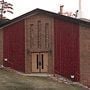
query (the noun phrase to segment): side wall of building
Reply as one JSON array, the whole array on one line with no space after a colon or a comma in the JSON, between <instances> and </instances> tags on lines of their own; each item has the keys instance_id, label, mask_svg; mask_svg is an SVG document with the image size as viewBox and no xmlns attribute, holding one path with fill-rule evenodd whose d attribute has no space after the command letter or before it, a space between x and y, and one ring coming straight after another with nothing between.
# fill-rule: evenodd
<instances>
[{"instance_id":1,"label":"side wall of building","mask_svg":"<svg viewBox=\"0 0 90 90\"><path fill-rule=\"evenodd\" d=\"M3 31L4 30L0 29L0 65L3 65Z\"/></svg>"},{"instance_id":2,"label":"side wall of building","mask_svg":"<svg viewBox=\"0 0 90 90\"><path fill-rule=\"evenodd\" d=\"M71 79L71 75L75 76L73 77L75 78L71 80L78 81L79 81L80 77L79 74L80 76L80 69L79 71L80 66L79 51L79 25L77 24L75 24L71 22L71 23L66 21L60 20L55 19L54 24L55 22L54 27L54 31L55 37L54 41L56 42L54 44L55 48L54 46L55 54L55 62L54 60L55 66L54 64L55 73L59 74L70 79Z\"/></svg>"},{"instance_id":3,"label":"side wall of building","mask_svg":"<svg viewBox=\"0 0 90 90\"><path fill-rule=\"evenodd\" d=\"M10 25L9 25L4 28L3 29L3 56L4 60L3 58L3 63L5 67L11 67L13 69L23 72L25 71L25 31L24 26L25 28L24 21L24 20L20 21L19 21Z\"/></svg>"},{"instance_id":4,"label":"side wall of building","mask_svg":"<svg viewBox=\"0 0 90 90\"><path fill-rule=\"evenodd\" d=\"M89 27L85 25L80 25L80 74L81 78L80 79L81 83L82 83L89 86L90 88L90 25Z\"/></svg>"}]
</instances>

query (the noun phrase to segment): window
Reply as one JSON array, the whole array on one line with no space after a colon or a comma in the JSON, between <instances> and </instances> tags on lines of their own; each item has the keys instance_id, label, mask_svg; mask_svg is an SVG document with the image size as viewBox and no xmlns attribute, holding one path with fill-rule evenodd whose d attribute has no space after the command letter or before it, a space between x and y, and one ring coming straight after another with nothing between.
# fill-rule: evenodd
<instances>
[{"instance_id":1,"label":"window","mask_svg":"<svg viewBox=\"0 0 90 90\"><path fill-rule=\"evenodd\" d=\"M37 70L39 68L38 65L38 59L39 61L38 57L39 58L37 53L37 60L36 58L37 62Z\"/></svg>"},{"instance_id":2,"label":"window","mask_svg":"<svg viewBox=\"0 0 90 90\"><path fill-rule=\"evenodd\" d=\"M42 69L44 69L44 65L43 58L43 54L41 55L42 59Z\"/></svg>"},{"instance_id":3,"label":"window","mask_svg":"<svg viewBox=\"0 0 90 90\"><path fill-rule=\"evenodd\" d=\"M31 24L30 25L30 47L32 48L34 44L34 30L33 26L35 25Z\"/></svg>"},{"instance_id":4,"label":"window","mask_svg":"<svg viewBox=\"0 0 90 90\"><path fill-rule=\"evenodd\" d=\"M47 23L45 23L45 48L48 48L49 46L49 24Z\"/></svg>"},{"instance_id":5,"label":"window","mask_svg":"<svg viewBox=\"0 0 90 90\"><path fill-rule=\"evenodd\" d=\"M38 32L37 38L37 42L38 40L37 45L38 43L38 48L41 48L41 21L38 21L37 24L38 29L37 34Z\"/></svg>"}]
</instances>

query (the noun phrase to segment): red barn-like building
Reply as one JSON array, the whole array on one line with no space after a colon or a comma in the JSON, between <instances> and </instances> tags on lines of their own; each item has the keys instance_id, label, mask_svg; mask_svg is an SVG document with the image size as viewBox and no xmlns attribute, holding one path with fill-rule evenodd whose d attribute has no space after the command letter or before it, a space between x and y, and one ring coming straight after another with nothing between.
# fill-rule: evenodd
<instances>
[{"instance_id":1,"label":"red barn-like building","mask_svg":"<svg viewBox=\"0 0 90 90\"><path fill-rule=\"evenodd\" d=\"M18 17L14 19L0 25L0 62L2 66L2 63L5 67L9 67L13 69L17 70L21 72L28 73L51 73L49 74L55 73L61 75L70 79L71 79L72 74L74 77L73 81L77 81L81 82L86 85L90 86L90 40L90 22L85 21L77 19L76 19L66 16L61 15L43 10L39 9L36 9L32 11Z\"/></svg>"}]
</instances>

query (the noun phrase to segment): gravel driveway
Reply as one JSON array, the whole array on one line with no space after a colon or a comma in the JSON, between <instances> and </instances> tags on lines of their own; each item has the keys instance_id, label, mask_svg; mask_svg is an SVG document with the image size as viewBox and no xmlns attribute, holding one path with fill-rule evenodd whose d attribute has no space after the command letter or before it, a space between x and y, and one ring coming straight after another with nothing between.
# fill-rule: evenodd
<instances>
[{"instance_id":1,"label":"gravel driveway","mask_svg":"<svg viewBox=\"0 0 90 90\"><path fill-rule=\"evenodd\" d=\"M88 90L86 89L78 86L72 85L68 85L61 82L61 84L59 81L59 83L53 80L48 77L35 77L25 76L17 74L14 72L10 72L6 70L2 69L0 69L0 90Z\"/></svg>"}]
</instances>

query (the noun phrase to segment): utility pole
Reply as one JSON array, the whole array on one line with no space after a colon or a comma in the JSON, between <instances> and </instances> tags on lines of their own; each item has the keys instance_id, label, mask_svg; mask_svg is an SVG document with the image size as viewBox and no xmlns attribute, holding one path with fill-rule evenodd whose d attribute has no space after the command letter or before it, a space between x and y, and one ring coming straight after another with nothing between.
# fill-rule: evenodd
<instances>
[{"instance_id":1,"label":"utility pole","mask_svg":"<svg viewBox=\"0 0 90 90\"><path fill-rule=\"evenodd\" d=\"M1 19L3 19L3 15L7 12L8 12L13 14L12 9L13 9L12 6L14 6L10 3L6 2L3 0L1 0L0 3L0 11Z\"/></svg>"}]
</instances>

